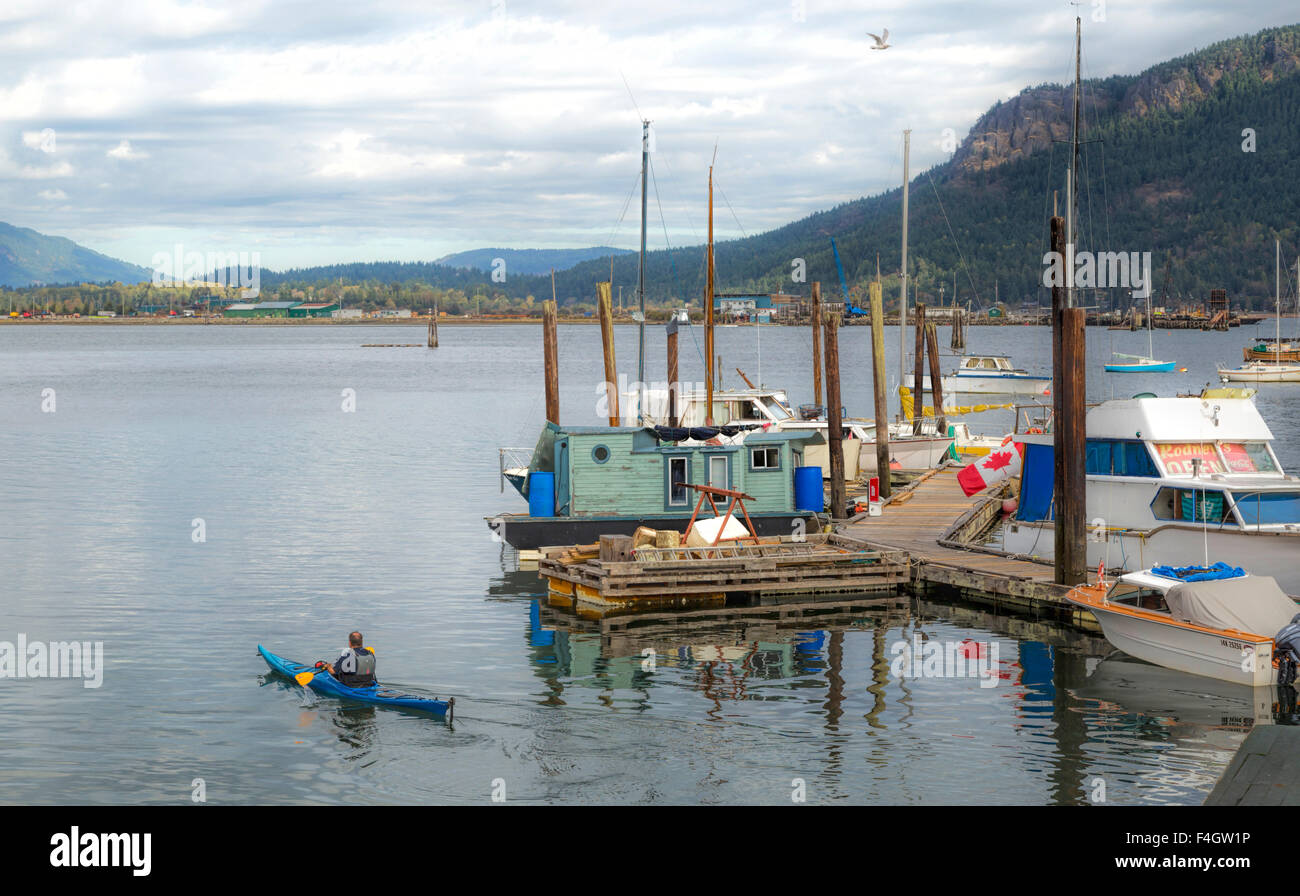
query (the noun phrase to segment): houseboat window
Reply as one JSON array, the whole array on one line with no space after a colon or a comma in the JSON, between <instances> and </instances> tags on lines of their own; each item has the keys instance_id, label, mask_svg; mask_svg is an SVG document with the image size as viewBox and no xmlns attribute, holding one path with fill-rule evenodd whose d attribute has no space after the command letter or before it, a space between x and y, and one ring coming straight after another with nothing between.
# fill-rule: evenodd
<instances>
[{"instance_id":1,"label":"houseboat window","mask_svg":"<svg viewBox=\"0 0 1300 896\"><path fill-rule=\"evenodd\" d=\"M1229 473L1273 473L1279 471L1266 442L1260 441L1238 443L1224 442L1219 445Z\"/></svg>"},{"instance_id":2,"label":"houseboat window","mask_svg":"<svg viewBox=\"0 0 1300 896\"><path fill-rule=\"evenodd\" d=\"M1300 492L1257 492L1236 494L1236 508L1243 522L1248 525L1300 524Z\"/></svg>"},{"instance_id":3,"label":"houseboat window","mask_svg":"<svg viewBox=\"0 0 1300 896\"><path fill-rule=\"evenodd\" d=\"M598 464L604 464L609 460L610 454L610 449L605 444L599 444L593 447L591 454L593 461Z\"/></svg>"},{"instance_id":4,"label":"houseboat window","mask_svg":"<svg viewBox=\"0 0 1300 896\"><path fill-rule=\"evenodd\" d=\"M1158 458L1169 476L1191 476L1195 473L1193 461L1200 459L1200 474L1204 475L1224 472L1213 443L1157 443L1155 447Z\"/></svg>"},{"instance_id":5,"label":"houseboat window","mask_svg":"<svg viewBox=\"0 0 1300 896\"><path fill-rule=\"evenodd\" d=\"M997 365L996 361L993 359L983 359L981 366L985 369L996 369Z\"/></svg>"},{"instance_id":6,"label":"houseboat window","mask_svg":"<svg viewBox=\"0 0 1300 896\"><path fill-rule=\"evenodd\" d=\"M751 449L751 470L775 470L780 468L779 447L757 447Z\"/></svg>"},{"instance_id":7,"label":"houseboat window","mask_svg":"<svg viewBox=\"0 0 1300 896\"><path fill-rule=\"evenodd\" d=\"M685 505L689 503L689 458L685 456L668 458L668 505Z\"/></svg>"},{"instance_id":8,"label":"houseboat window","mask_svg":"<svg viewBox=\"0 0 1300 896\"><path fill-rule=\"evenodd\" d=\"M1159 473L1144 444L1138 441L1088 439L1087 443L1085 465L1085 473L1093 475L1102 475L1148 477L1157 477Z\"/></svg>"},{"instance_id":9,"label":"houseboat window","mask_svg":"<svg viewBox=\"0 0 1300 896\"><path fill-rule=\"evenodd\" d=\"M725 455L713 455L708 458L708 483L711 487L726 489L730 488L728 475L729 467L729 458Z\"/></svg>"}]
</instances>

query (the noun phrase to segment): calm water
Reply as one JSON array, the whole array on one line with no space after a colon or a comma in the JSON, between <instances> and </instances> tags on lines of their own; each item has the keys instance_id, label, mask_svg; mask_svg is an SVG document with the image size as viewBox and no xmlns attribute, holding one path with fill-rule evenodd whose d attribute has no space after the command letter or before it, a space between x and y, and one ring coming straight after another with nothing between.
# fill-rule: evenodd
<instances>
[{"instance_id":1,"label":"calm water","mask_svg":"<svg viewBox=\"0 0 1300 896\"><path fill-rule=\"evenodd\" d=\"M103 640L106 677L98 690L67 680L0 679L0 799L7 803L188 802L193 778L204 778L209 802L483 802L503 783L511 802L789 802L794 778L803 779L809 802L1083 803L1103 778L1108 802L1200 802L1228 761L1255 714L1250 698L1189 677L1150 681L1151 669L1105 659L1105 643L1061 628L907 600L794 624L754 618L697 627L650 626L623 633L538 606L545 586L490 539L483 516L524 502L498 490L496 447L532 445L543 414L540 336L532 327L444 327L441 349L365 348L364 342L423 342L423 328L0 326L0 640ZM388 684L459 699L455 725L393 712L345 708L266 676L256 643L297 659L333 658L351 628L364 630ZM1092 330L1091 398L1196 388L1213 378L1213 362L1234 360L1249 334L1157 333L1156 352L1185 362L1188 374L1118 377L1099 370L1110 351L1145 351L1146 335ZM789 389L794 402L811 401L807 333L777 327L719 329L724 368ZM973 679L893 677L891 646L915 636L996 648L999 686L982 689ZM567 423L598 423L599 336L592 326L560 328L562 414ZM1048 331L1038 328L973 328L970 349L1009 354L1031 370L1048 368ZM1300 388L1273 387L1258 400L1288 467L1299 467ZM869 416L868 329L842 330L846 406ZM682 338L682 378L701 379L700 333ZM648 330L648 379L662 378L663 330ZM635 329L619 328L620 369L635 373ZM53 389L54 413L42 412L43 390Z\"/></svg>"}]
</instances>

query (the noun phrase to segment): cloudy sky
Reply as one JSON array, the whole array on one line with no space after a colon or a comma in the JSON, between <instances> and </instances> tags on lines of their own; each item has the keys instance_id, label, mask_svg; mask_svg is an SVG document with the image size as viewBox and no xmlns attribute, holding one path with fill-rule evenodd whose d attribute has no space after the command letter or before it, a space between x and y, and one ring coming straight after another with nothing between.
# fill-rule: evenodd
<instances>
[{"instance_id":1,"label":"cloudy sky","mask_svg":"<svg viewBox=\"0 0 1300 896\"><path fill-rule=\"evenodd\" d=\"M901 178L901 130L911 127L913 173L944 159L945 128L962 138L983 110L1028 85L1071 80L1074 10L1084 17L1084 77L1130 73L1213 42L1297 19L1293 0L1104 0L987 0L873 3L832 0L660 0L640 4L466 0L462 2L230 2L4 0L0 11L0 220L56 234L143 266L179 242L188 251L257 251L268 269L356 260L429 260L463 248L636 245L639 208L627 200L638 182L641 116L654 120L650 247L703 241L707 167L717 145L718 237L757 233L823 208L894 187ZM891 48L872 52L867 34L887 28Z\"/></svg>"}]
</instances>

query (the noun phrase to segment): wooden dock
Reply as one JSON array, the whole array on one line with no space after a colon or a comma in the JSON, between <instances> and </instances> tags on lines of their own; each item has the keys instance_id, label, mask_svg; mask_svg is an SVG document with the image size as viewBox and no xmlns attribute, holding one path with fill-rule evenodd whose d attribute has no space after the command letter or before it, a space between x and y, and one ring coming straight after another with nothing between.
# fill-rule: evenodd
<instances>
[{"instance_id":1,"label":"wooden dock","mask_svg":"<svg viewBox=\"0 0 1300 896\"><path fill-rule=\"evenodd\" d=\"M1010 556L978 544L975 540L1000 518L1003 492L966 497L956 478L961 467L951 466L931 471L892 496L879 516L860 515L840 527L840 531L880 549L905 551L912 559L912 585L924 593L937 586L957 590L962 598L997 608L1053 618L1094 631L1097 626L1091 615L1077 610L1063 599L1069 588L1054 583L1054 568L1049 564Z\"/></svg>"},{"instance_id":2,"label":"wooden dock","mask_svg":"<svg viewBox=\"0 0 1300 896\"><path fill-rule=\"evenodd\" d=\"M604 560L579 553L568 547L543 548L537 571L548 580L548 602L559 607L581 604L596 612L694 607L738 602L763 603L786 597L895 590L909 579L909 558L904 552L878 548L841 534L810 533L803 537L787 536L750 541L730 541L706 547L638 547L633 560Z\"/></svg>"},{"instance_id":3,"label":"wooden dock","mask_svg":"<svg viewBox=\"0 0 1300 896\"><path fill-rule=\"evenodd\" d=\"M1203 804L1209 806L1300 806L1300 727L1292 725L1265 725L1253 729Z\"/></svg>"}]
</instances>

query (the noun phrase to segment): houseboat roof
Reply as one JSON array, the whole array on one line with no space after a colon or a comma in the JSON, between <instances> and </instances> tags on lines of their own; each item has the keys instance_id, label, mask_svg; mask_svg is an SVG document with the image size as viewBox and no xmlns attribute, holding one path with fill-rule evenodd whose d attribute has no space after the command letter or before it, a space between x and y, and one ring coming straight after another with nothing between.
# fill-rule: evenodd
<instances>
[{"instance_id":1,"label":"houseboat roof","mask_svg":"<svg viewBox=\"0 0 1300 896\"><path fill-rule=\"evenodd\" d=\"M1153 397L1106 401L1087 411L1086 430L1088 438L1135 439L1163 442L1242 440L1273 440L1273 435L1252 400L1243 398Z\"/></svg>"}]
</instances>

